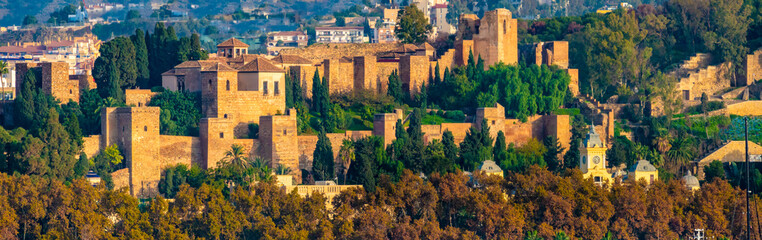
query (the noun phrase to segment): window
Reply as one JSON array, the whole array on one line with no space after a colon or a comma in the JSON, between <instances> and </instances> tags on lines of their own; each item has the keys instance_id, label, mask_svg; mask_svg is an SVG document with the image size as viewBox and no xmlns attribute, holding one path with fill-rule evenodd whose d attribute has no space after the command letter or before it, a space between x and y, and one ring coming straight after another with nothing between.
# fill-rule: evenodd
<instances>
[{"instance_id":1,"label":"window","mask_svg":"<svg viewBox=\"0 0 762 240\"><path fill-rule=\"evenodd\" d=\"M287 135L287 131L285 128L283 131L283 135L286 136Z\"/></svg>"},{"instance_id":2,"label":"window","mask_svg":"<svg viewBox=\"0 0 762 240\"><path fill-rule=\"evenodd\" d=\"M138 107L141 107L142 105L142 103L140 101L138 104Z\"/></svg>"},{"instance_id":3,"label":"window","mask_svg":"<svg viewBox=\"0 0 762 240\"><path fill-rule=\"evenodd\" d=\"M654 181L654 176L652 173L650 176L650 182L648 183L652 184Z\"/></svg>"},{"instance_id":4,"label":"window","mask_svg":"<svg viewBox=\"0 0 762 240\"><path fill-rule=\"evenodd\" d=\"M72 93L73 95L73 91L71 90L69 90L71 95Z\"/></svg>"},{"instance_id":5,"label":"window","mask_svg":"<svg viewBox=\"0 0 762 240\"><path fill-rule=\"evenodd\" d=\"M224 138L224 133L222 132L219 133L220 137L220 138Z\"/></svg>"},{"instance_id":6,"label":"window","mask_svg":"<svg viewBox=\"0 0 762 240\"><path fill-rule=\"evenodd\" d=\"M230 82L229 81L230 80L226 81L226 90L228 90L229 92L230 88Z\"/></svg>"},{"instance_id":7,"label":"window","mask_svg":"<svg viewBox=\"0 0 762 240\"><path fill-rule=\"evenodd\" d=\"M279 94L279 83L280 82L276 81L274 83L274 94L277 95Z\"/></svg>"},{"instance_id":8,"label":"window","mask_svg":"<svg viewBox=\"0 0 762 240\"><path fill-rule=\"evenodd\" d=\"M144 126L144 131L147 132L148 128L147 130L147 126Z\"/></svg>"},{"instance_id":9,"label":"window","mask_svg":"<svg viewBox=\"0 0 762 240\"><path fill-rule=\"evenodd\" d=\"M185 86L185 80L184 76L178 76L177 79L177 90L179 91L183 91ZM210 81L210 86L211 84L211 79Z\"/></svg>"},{"instance_id":10,"label":"window","mask_svg":"<svg viewBox=\"0 0 762 240\"><path fill-rule=\"evenodd\" d=\"M263 83L263 92L266 96L268 93L268 83L269 82L265 81Z\"/></svg>"},{"instance_id":11,"label":"window","mask_svg":"<svg viewBox=\"0 0 762 240\"><path fill-rule=\"evenodd\" d=\"M503 34L507 34L507 26L508 28L507 23L507 22L505 19L503 22Z\"/></svg>"},{"instance_id":12,"label":"window","mask_svg":"<svg viewBox=\"0 0 762 240\"><path fill-rule=\"evenodd\" d=\"M690 100L690 91L688 90L683 90L683 94L684 100Z\"/></svg>"},{"instance_id":13,"label":"window","mask_svg":"<svg viewBox=\"0 0 762 240\"><path fill-rule=\"evenodd\" d=\"M227 119L228 118L228 114L224 114L224 118Z\"/></svg>"},{"instance_id":14,"label":"window","mask_svg":"<svg viewBox=\"0 0 762 240\"><path fill-rule=\"evenodd\" d=\"M212 86L212 80L210 80L212 79L208 80L208 83L210 90Z\"/></svg>"}]
</instances>

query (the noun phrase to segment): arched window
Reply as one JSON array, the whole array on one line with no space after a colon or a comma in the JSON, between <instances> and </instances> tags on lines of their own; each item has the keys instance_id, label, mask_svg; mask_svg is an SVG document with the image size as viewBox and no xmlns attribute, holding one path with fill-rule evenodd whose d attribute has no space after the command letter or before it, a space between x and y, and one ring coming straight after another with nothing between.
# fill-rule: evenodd
<instances>
[{"instance_id":1,"label":"arched window","mask_svg":"<svg viewBox=\"0 0 762 240\"><path fill-rule=\"evenodd\" d=\"M146 131L147 133L148 128L147 130L147 126L144 126L144 131Z\"/></svg>"},{"instance_id":2,"label":"arched window","mask_svg":"<svg viewBox=\"0 0 762 240\"><path fill-rule=\"evenodd\" d=\"M230 88L230 82L229 81L230 80L226 81L226 90L228 90L229 92Z\"/></svg>"},{"instance_id":3,"label":"arched window","mask_svg":"<svg viewBox=\"0 0 762 240\"><path fill-rule=\"evenodd\" d=\"M208 82L210 89L212 85L212 80L210 79L209 78Z\"/></svg>"},{"instance_id":4,"label":"arched window","mask_svg":"<svg viewBox=\"0 0 762 240\"><path fill-rule=\"evenodd\" d=\"M227 119L228 118L228 114L224 114L224 118Z\"/></svg>"}]
</instances>

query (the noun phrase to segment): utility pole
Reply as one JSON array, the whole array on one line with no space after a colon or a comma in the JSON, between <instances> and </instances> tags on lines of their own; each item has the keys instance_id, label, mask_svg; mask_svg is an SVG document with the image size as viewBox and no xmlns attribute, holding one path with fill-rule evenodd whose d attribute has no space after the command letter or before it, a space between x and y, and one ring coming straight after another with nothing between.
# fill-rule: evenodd
<instances>
[{"instance_id":1,"label":"utility pole","mask_svg":"<svg viewBox=\"0 0 762 240\"><path fill-rule=\"evenodd\" d=\"M750 165L749 156L748 133L748 117L744 117L745 129L745 151L746 173L746 210L747 228L747 232L746 239L749 240L751 239L751 231L750 208Z\"/></svg>"}]
</instances>

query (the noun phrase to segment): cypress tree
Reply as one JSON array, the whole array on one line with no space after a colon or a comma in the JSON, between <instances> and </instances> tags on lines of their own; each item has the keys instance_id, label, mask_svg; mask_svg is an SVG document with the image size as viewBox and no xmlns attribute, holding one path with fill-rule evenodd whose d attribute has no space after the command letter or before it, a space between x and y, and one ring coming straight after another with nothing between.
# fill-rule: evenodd
<instances>
[{"instance_id":1,"label":"cypress tree","mask_svg":"<svg viewBox=\"0 0 762 240\"><path fill-rule=\"evenodd\" d=\"M401 104L403 99L402 87L396 70L389 75L388 82L388 87L387 94L393 98L396 102Z\"/></svg>"},{"instance_id":2,"label":"cypress tree","mask_svg":"<svg viewBox=\"0 0 762 240\"><path fill-rule=\"evenodd\" d=\"M435 67L434 74L434 80L432 84L431 85L433 86L438 85L442 81L440 73L440 66L438 61Z\"/></svg>"},{"instance_id":3,"label":"cypress tree","mask_svg":"<svg viewBox=\"0 0 762 240\"><path fill-rule=\"evenodd\" d=\"M192 60L204 60L208 59L208 53L202 49L199 35L195 33L194 32L191 36L190 40L190 54L189 59Z\"/></svg>"},{"instance_id":4,"label":"cypress tree","mask_svg":"<svg viewBox=\"0 0 762 240\"><path fill-rule=\"evenodd\" d=\"M304 101L303 96L303 91L301 85L300 79L298 78L292 78L292 93L293 101L294 105L296 105L303 102Z\"/></svg>"},{"instance_id":5,"label":"cypress tree","mask_svg":"<svg viewBox=\"0 0 762 240\"><path fill-rule=\"evenodd\" d=\"M407 129L408 139L407 143L405 145L406 150L404 152L403 163L409 168L416 172L419 172L423 170L423 160L424 142L422 130L421 126L422 122L422 118L421 109L415 108L410 119L409 129Z\"/></svg>"},{"instance_id":6,"label":"cypress tree","mask_svg":"<svg viewBox=\"0 0 762 240\"><path fill-rule=\"evenodd\" d=\"M348 178L347 182L350 184L359 184L363 185L363 188L369 192L375 192L376 182L375 176L378 168L376 162L377 157L376 154L376 145L381 145L376 142L379 142L379 138L375 137L367 137L354 142L355 150L355 159L350 166L347 176Z\"/></svg>"},{"instance_id":7,"label":"cypress tree","mask_svg":"<svg viewBox=\"0 0 762 240\"><path fill-rule=\"evenodd\" d=\"M496 140L493 150L493 160L498 164L506 160L507 160L507 151L505 139L505 135L504 135L503 131L499 131Z\"/></svg>"},{"instance_id":8,"label":"cypress tree","mask_svg":"<svg viewBox=\"0 0 762 240\"><path fill-rule=\"evenodd\" d=\"M24 75L23 81L21 84L21 90L16 98L14 102L14 123L18 126L27 129L29 129L31 125L34 121L35 112L35 105L34 101L36 97L34 89L36 81L36 77L33 70L28 70Z\"/></svg>"},{"instance_id":9,"label":"cypress tree","mask_svg":"<svg viewBox=\"0 0 762 240\"><path fill-rule=\"evenodd\" d=\"M82 153L79 158L75 166L75 177L80 177L85 175L89 170L89 161L86 154Z\"/></svg>"},{"instance_id":10,"label":"cypress tree","mask_svg":"<svg viewBox=\"0 0 762 240\"><path fill-rule=\"evenodd\" d=\"M444 151L445 157L449 159L453 163L456 159L457 161L458 148L454 141L454 137L451 131L447 130L444 130L442 138L442 142L444 146Z\"/></svg>"},{"instance_id":11,"label":"cypress tree","mask_svg":"<svg viewBox=\"0 0 762 240\"><path fill-rule=\"evenodd\" d=\"M332 180L335 176L334 167L334 163L332 147L330 141L327 137L324 129L322 129L318 136L318 140L315 151L313 153L313 175L316 181L321 181Z\"/></svg>"},{"instance_id":12,"label":"cypress tree","mask_svg":"<svg viewBox=\"0 0 762 240\"><path fill-rule=\"evenodd\" d=\"M285 86L286 86L284 90L285 94L286 106L286 108L293 108L294 106L293 89L293 85L292 80L290 76L291 75L287 73L286 75L285 73Z\"/></svg>"},{"instance_id":13,"label":"cypress tree","mask_svg":"<svg viewBox=\"0 0 762 240\"><path fill-rule=\"evenodd\" d=\"M321 91L322 86L318 70L316 68L312 81L312 110L317 113L321 113L320 104L320 100L322 99L321 95L322 93L322 89Z\"/></svg>"},{"instance_id":14,"label":"cypress tree","mask_svg":"<svg viewBox=\"0 0 762 240\"><path fill-rule=\"evenodd\" d=\"M135 60L137 67L137 76L136 80L137 86L140 86L142 88L147 89L151 87L149 83L150 79L150 75L148 53L147 45L145 41L144 32L140 29L136 29L135 35L132 35L130 38L135 48Z\"/></svg>"}]
</instances>

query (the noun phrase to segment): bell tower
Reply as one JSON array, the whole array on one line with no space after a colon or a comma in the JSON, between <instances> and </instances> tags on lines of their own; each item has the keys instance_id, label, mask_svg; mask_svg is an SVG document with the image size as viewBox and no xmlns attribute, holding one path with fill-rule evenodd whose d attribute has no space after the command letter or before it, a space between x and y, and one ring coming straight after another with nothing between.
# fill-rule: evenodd
<instances>
[{"instance_id":1,"label":"bell tower","mask_svg":"<svg viewBox=\"0 0 762 240\"><path fill-rule=\"evenodd\" d=\"M592 178L595 184L602 186L603 184L612 180L612 175L606 168L606 151L607 149L605 144L596 132L593 124L591 124L590 130L580 146L580 168L585 178Z\"/></svg>"}]
</instances>

